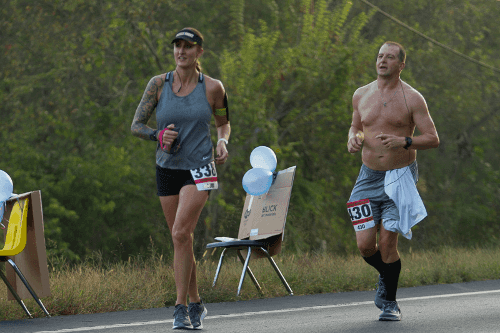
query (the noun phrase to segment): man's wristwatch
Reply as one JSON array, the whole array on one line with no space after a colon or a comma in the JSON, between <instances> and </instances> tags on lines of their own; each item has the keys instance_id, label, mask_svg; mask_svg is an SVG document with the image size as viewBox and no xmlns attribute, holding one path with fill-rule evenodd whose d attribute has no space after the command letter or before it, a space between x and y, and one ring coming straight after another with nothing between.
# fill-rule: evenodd
<instances>
[{"instance_id":1,"label":"man's wristwatch","mask_svg":"<svg viewBox=\"0 0 500 333\"><path fill-rule=\"evenodd\" d=\"M412 145L412 139L409 137L405 137L406 145L402 148L407 149Z\"/></svg>"}]
</instances>

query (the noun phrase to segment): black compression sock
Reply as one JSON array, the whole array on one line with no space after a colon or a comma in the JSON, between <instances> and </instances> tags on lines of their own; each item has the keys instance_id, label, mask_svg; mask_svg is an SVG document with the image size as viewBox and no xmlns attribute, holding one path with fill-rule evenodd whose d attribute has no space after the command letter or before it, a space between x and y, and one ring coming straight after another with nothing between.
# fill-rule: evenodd
<instances>
[{"instance_id":1,"label":"black compression sock","mask_svg":"<svg viewBox=\"0 0 500 333\"><path fill-rule=\"evenodd\" d=\"M386 264L382 261L381 254L379 250L377 250L377 252L373 255L369 257L363 257L363 258L367 263L375 268L379 273L382 277L384 274L384 268Z\"/></svg>"},{"instance_id":2,"label":"black compression sock","mask_svg":"<svg viewBox=\"0 0 500 333\"><path fill-rule=\"evenodd\" d=\"M387 293L386 300L391 301L396 301L396 294L398 285L399 277L401 270L401 261L399 258L397 261L392 263L386 264L384 269L385 275L384 280L386 287Z\"/></svg>"}]
</instances>

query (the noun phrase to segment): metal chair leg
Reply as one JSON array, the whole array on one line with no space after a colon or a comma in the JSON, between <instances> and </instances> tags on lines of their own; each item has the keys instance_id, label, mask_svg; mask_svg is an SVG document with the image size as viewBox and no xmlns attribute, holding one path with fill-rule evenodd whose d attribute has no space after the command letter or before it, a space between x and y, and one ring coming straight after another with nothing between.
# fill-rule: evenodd
<instances>
[{"instance_id":1,"label":"metal chair leg","mask_svg":"<svg viewBox=\"0 0 500 333\"><path fill-rule=\"evenodd\" d=\"M0 276L5 283L7 287L16 300L23 309L27 315L31 318L33 318L29 311L22 300L20 298L17 293L8 281L2 271L0 271Z\"/></svg>"},{"instance_id":2,"label":"metal chair leg","mask_svg":"<svg viewBox=\"0 0 500 333\"><path fill-rule=\"evenodd\" d=\"M247 266L247 271L246 271L257 289L260 293L262 293L262 289L254 275L249 266ZM237 254L243 265L245 262L242 255L241 254L240 250L237 250Z\"/></svg>"},{"instance_id":3,"label":"metal chair leg","mask_svg":"<svg viewBox=\"0 0 500 333\"><path fill-rule=\"evenodd\" d=\"M248 265L251 255L251 247L248 247L248 252L246 260L245 260L243 269L239 284L237 294L237 296L239 296L245 277L247 271Z\"/></svg>"},{"instance_id":4,"label":"metal chair leg","mask_svg":"<svg viewBox=\"0 0 500 333\"><path fill-rule=\"evenodd\" d=\"M51 317L50 315L41 301L24 276L17 266L12 260L13 259L8 259L7 262L11 265L22 281L30 293L37 303L41 308L47 317Z\"/></svg>"},{"instance_id":5,"label":"metal chair leg","mask_svg":"<svg viewBox=\"0 0 500 333\"><path fill-rule=\"evenodd\" d=\"M289 285L284 277L273 259L265 249L261 247L261 250L265 253L271 264L281 280L283 284L291 296L293 295L293 292Z\"/></svg>"},{"instance_id":6,"label":"metal chair leg","mask_svg":"<svg viewBox=\"0 0 500 333\"><path fill-rule=\"evenodd\" d=\"M227 249L228 248L224 248L221 254L220 258L216 272L213 283L212 287L215 287L218 277L220 272L224 257L225 253Z\"/></svg>"}]
</instances>

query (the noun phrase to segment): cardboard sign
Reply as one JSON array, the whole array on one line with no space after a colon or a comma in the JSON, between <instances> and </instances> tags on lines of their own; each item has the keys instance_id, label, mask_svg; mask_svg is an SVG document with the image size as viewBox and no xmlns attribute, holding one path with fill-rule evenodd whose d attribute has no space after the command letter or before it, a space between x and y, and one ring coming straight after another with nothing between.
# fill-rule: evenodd
<instances>
[{"instance_id":1,"label":"cardboard sign","mask_svg":"<svg viewBox=\"0 0 500 333\"><path fill-rule=\"evenodd\" d=\"M284 235L284 231L291 193L296 168L295 166L278 172L274 182L266 195L256 196L247 195L241 219L238 237L240 239L260 240L265 239L272 240L269 250L270 255L278 254L281 250L281 245Z\"/></svg>"},{"instance_id":2,"label":"cardboard sign","mask_svg":"<svg viewBox=\"0 0 500 333\"><path fill-rule=\"evenodd\" d=\"M4 218L8 219L14 203L19 199L29 198L28 203L29 207L27 219L27 241L26 246L22 252L9 258L12 259L19 268L40 299L51 295L45 243L42 204L40 190L19 195L12 199L7 200ZM9 264L5 264L6 268L6 275L9 282L16 291L21 299L31 299L32 296ZM8 300L15 300L12 294L8 290ZM7 229L4 229L4 240L5 234ZM5 223L8 229L8 224Z\"/></svg>"}]
</instances>

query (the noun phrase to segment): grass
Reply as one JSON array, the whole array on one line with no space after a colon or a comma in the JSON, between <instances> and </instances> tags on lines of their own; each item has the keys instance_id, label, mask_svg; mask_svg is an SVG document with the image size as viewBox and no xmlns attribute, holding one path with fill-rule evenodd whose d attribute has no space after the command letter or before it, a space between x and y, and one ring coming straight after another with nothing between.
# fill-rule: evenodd
<instances>
[{"instance_id":1,"label":"grass","mask_svg":"<svg viewBox=\"0 0 500 333\"><path fill-rule=\"evenodd\" d=\"M153 308L174 305L176 296L172 265L158 255L147 259L131 259L127 262L112 264L105 264L101 261L88 261L74 267L66 266L50 271L50 279L52 296L43 299L44 304L52 316ZM365 263L359 255L347 256L338 256L330 254L318 254L288 255L284 253L274 258L296 295L367 290L372 290L378 278L376 271ZM461 249L447 247L434 251L401 253L403 266L398 287L409 287L436 284L443 284L496 279L500 278L500 248L478 249ZM263 290L263 294L258 293L248 276L245 280L240 298L235 297L242 266L233 255L226 258L216 287L212 289L212 283L217 264L216 259L203 261L198 264L198 278L200 294L207 303L287 296L287 292L266 259L250 261L250 265ZM0 281L0 320L24 319L26 316L16 301L6 301L7 287ZM35 317L44 317L43 313L32 299L24 302Z\"/></svg>"}]
</instances>

